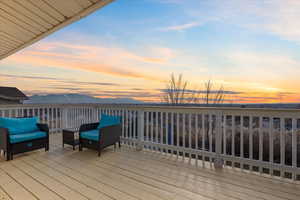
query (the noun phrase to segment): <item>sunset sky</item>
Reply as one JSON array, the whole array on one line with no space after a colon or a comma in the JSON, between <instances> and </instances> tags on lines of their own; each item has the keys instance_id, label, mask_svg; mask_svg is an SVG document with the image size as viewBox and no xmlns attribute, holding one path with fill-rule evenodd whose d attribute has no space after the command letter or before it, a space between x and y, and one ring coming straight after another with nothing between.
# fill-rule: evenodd
<instances>
[{"instance_id":1,"label":"sunset sky","mask_svg":"<svg viewBox=\"0 0 300 200\"><path fill-rule=\"evenodd\" d=\"M152 101L159 100L170 74L183 74L184 78L190 82L190 89L202 89L204 82L210 79L214 82L216 87L222 86L231 93L227 98L232 102L250 103L263 102L300 102L300 0L159 0L117 0L89 16L57 32L29 47L5 59L0 61L0 85L17 87L29 95L38 94L61 93L75 93L86 94L97 97L122 98L133 98L144 101Z\"/></svg>"}]
</instances>

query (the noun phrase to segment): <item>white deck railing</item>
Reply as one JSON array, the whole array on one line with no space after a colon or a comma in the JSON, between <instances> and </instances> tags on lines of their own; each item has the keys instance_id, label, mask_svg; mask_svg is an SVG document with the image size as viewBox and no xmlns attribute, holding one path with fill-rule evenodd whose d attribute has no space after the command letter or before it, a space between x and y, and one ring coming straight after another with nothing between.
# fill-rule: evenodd
<instances>
[{"instance_id":1,"label":"white deck railing","mask_svg":"<svg viewBox=\"0 0 300 200\"><path fill-rule=\"evenodd\" d=\"M12 117L31 116L38 116L41 122L48 124L52 132L58 132L65 128L78 128L82 123L97 122L101 113L122 116L122 139L125 144L172 155L193 165L204 165L208 163L212 166L222 167L222 163L226 166L252 173L296 180L300 180L300 110L258 109L182 107L152 106L122 105L90 104L72 104L68 105L54 104L46 105L0 105L0 116Z\"/></svg>"}]
</instances>

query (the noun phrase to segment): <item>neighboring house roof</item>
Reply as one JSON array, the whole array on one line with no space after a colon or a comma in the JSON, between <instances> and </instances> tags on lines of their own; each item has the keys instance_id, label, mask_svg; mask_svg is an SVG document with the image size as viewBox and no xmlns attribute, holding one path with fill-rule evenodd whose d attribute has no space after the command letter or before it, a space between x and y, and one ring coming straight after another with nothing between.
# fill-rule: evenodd
<instances>
[{"instance_id":1,"label":"neighboring house roof","mask_svg":"<svg viewBox=\"0 0 300 200\"><path fill-rule=\"evenodd\" d=\"M86 16L115 0L21 0L17 1L1 0L0 5L0 60L34 43L62 28Z\"/></svg>"},{"instance_id":2,"label":"neighboring house roof","mask_svg":"<svg viewBox=\"0 0 300 200\"><path fill-rule=\"evenodd\" d=\"M27 96L18 89L14 87L0 87L0 98L10 100L27 100L28 98Z\"/></svg>"}]
</instances>

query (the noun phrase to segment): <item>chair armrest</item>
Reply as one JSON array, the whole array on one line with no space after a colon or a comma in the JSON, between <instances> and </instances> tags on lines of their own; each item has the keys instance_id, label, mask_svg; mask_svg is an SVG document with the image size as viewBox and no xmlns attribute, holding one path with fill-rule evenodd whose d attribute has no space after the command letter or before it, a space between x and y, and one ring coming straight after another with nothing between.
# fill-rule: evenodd
<instances>
[{"instance_id":1,"label":"chair armrest","mask_svg":"<svg viewBox=\"0 0 300 200\"><path fill-rule=\"evenodd\" d=\"M100 123L90 123L88 124L83 124L80 126L79 133L86 131L97 129L97 128L99 124Z\"/></svg>"},{"instance_id":2,"label":"chair armrest","mask_svg":"<svg viewBox=\"0 0 300 200\"><path fill-rule=\"evenodd\" d=\"M0 126L0 149L7 150L9 139L9 133L7 128L1 128Z\"/></svg>"},{"instance_id":3,"label":"chair armrest","mask_svg":"<svg viewBox=\"0 0 300 200\"><path fill-rule=\"evenodd\" d=\"M115 144L115 143L120 141L120 139L122 132L122 126L120 125L115 125L111 126L108 126L100 129L100 143L102 146L106 146L110 145Z\"/></svg>"},{"instance_id":4,"label":"chair armrest","mask_svg":"<svg viewBox=\"0 0 300 200\"><path fill-rule=\"evenodd\" d=\"M49 128L47 124L44 124L38 123L37 126L40 130L41 131L43 131L47 133L48 135L49 133Z\"/></svg>"}]
</instances>

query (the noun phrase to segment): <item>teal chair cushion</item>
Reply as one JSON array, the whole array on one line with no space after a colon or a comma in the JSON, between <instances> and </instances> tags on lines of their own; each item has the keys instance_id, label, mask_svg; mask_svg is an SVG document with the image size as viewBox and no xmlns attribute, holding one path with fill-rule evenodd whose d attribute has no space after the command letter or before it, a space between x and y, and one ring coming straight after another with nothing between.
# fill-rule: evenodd
<instances>
[{"instance_id":1,"label":"teal chair cushion","mask_svg":"<svg viewBox=\"0 0 300 200\"><path fill-rule=\"evenodd\" d=\"M95 141L99 141L99 129L93 129L95 130L85 131L80 133L80 137L86 139Z\"/></svg>"},{"instance_id":2,"label":"teal chair cushion","mask_svg":"<svg viewBox=\"0 0 300 200\"><path fill-rule=\"evenodd\" d=\"M98 129L103 128L109 126L121 124L121 117L119 116L111 116L103 114L100 117L100 122L97 128Z\"/></svg>"},{"instance_id":3,"label":"teal chair cushion","mask_svg":"<svg viewBox=\"0 0 300 200\"><path fill-rule=\"evenodd\" d=\"M38 119L37 117L25 118L9 118L1 117L0 120L0 127L5 128L6 128L9 130L9 134L11 135L28 133L37 131L39 130L37 126Z\"/></svg>"},{"instance_id":4,"label":"teal chair cushion","mask_svg":"<svg viewBox=\"0 0 300 200\"><path fill-rule=\"evenodd\" d=\"M10 135L9 138L10 136L10 143L17 143L21 142L28 141L35 139L43 138L47 136L46 132L38 131L34 132L21 134Z\"/></svg>"}]
</instances>

